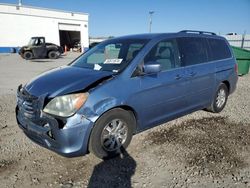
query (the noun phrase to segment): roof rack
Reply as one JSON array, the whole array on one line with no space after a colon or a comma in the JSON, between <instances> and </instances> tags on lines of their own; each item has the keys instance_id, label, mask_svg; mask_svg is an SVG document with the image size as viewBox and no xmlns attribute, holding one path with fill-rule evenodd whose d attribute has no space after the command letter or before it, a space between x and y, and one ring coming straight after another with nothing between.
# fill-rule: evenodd
<instances>
[{"instance_id":1,"label":"roof rack","mask_svg":"<svg viewBox=\"0 0 250 188\"><path fill-rule=\"evenodd\" d=\"M204 34L216 35L216 33L212 32L203 31L189 30L183 30L179 32L182 33L191 33Z\"/></svg>"}]
</instances>

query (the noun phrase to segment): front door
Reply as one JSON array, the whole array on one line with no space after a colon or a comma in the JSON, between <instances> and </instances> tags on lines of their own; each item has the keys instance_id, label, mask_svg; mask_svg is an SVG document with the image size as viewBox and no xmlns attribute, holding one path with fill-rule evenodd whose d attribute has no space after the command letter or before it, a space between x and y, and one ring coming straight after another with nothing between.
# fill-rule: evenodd
<instances>
[{"instance_id":1,"label":"front door","mask_svg":"<svg viewBox=\"0 0 250 188\"><path fill-rule=\"evenodd\" d=\"M177 52L176 44L175 40L163 40L153 47L150 51L145 57L143 63L146 64L153 61L160 64L162 68L162 71L158 73L140 76L135 79L139 79L140 85L140 90L136 93L134 97L136 101L138 111L140 114L141 120L140 121L141 126L140 129L145 129L164 122L168 120L172 119L185 112L186 104L185 93L186 95L186 82L184 76L185 71L184 67L181 67L179 63L179 56Z\"/></svg>"},{"instance_id":2,"label":"front door","mask_svg":"<svg viewBox=\"0 0 250 188\"><path fill-rule=\"evenodd\" d=\"M34 46L32 46L32 51L35 58L45 58L47 55L47 51L45 42L44 38L37 38L35 42L34 41Z\"/></svg>"}]
</instances>

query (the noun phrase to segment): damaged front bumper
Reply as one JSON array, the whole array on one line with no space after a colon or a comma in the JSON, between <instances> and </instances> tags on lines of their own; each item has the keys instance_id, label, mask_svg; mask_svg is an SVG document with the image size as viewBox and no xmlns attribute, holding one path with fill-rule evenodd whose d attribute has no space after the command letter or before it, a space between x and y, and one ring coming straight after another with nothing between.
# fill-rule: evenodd
<instances>
[{"instance_id":1,"label":"damaged front bumper","mask_svg":"<svg viewBox=\"0 0 250 188\"><path fill-rule=\"evenodd\" d=\"M30 139L36 143L57 153L64 156L68 157L72 157L84 155L88 152L88 143L89 137L93 124L91 121L79 114L75 114L74 116L64 119L63 121L57 118L47 114L42 111L44 104L45 95L38 98L31 96L27 93L23 92L22 86L20 86L17 93L17 97L16 118L19 126Z\"/></svg>"}]
</instances>

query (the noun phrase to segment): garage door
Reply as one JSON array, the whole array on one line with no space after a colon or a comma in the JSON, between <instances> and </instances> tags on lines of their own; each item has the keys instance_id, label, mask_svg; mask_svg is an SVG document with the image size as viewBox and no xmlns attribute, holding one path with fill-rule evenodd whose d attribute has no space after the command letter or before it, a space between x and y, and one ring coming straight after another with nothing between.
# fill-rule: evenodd
<instances>
[{"instance_id":1,"label":"garage door","mask_svg":"<svg viewBox=\"0 0 250 188\"><path fill-rule=\"evenodd\" d=\"M59 30L70 31L80 31L80 24L71 24L63 23L59 23Z\"/></svg>"}]
</instances>

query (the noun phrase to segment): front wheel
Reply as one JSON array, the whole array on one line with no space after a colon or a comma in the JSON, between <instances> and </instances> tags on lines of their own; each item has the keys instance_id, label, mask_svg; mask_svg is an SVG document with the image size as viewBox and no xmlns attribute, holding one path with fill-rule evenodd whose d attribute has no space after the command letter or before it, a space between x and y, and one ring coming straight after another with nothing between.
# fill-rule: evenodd
<instances>
[{"instance_id":1,"label":"front wheel","mask_svg":"<svg viewBox=\"0 0 250 188\"><path fill-rule=\"evenodd\" d=\"M92 131L89 142L89 151L99 158L106 159L114 157L118 155L122 152L122 149L125 149L129 144L132 138L135 126L135 119L132 113L119 108L113 109L107 112L100 117L95 124Z\"/></svg>"},{"instance_id":2,"label":"front wheel","mask_svg":"<svg viewBox=\"0 0 250 188\"><path fill-rule=\"evenodd\" d=\"M216 92L215 96L211 105L208 109L208 110L212 112L217 113L221 112L224 108L226 104L228 98L229 92L227 86L223 83L221 83L217 91Z\"/></svg>"},{"instance_id":3,"label":"front wheel","mask_svg":"<svg viewBox=\"0 0 250 188\"><path fill-rule=\"evenodd\" d=\"M33 57L33 56L32 52L28 51L24 52L24 53L22 57L27 60L31 60Z\"/></svg>"}]
</instances>

